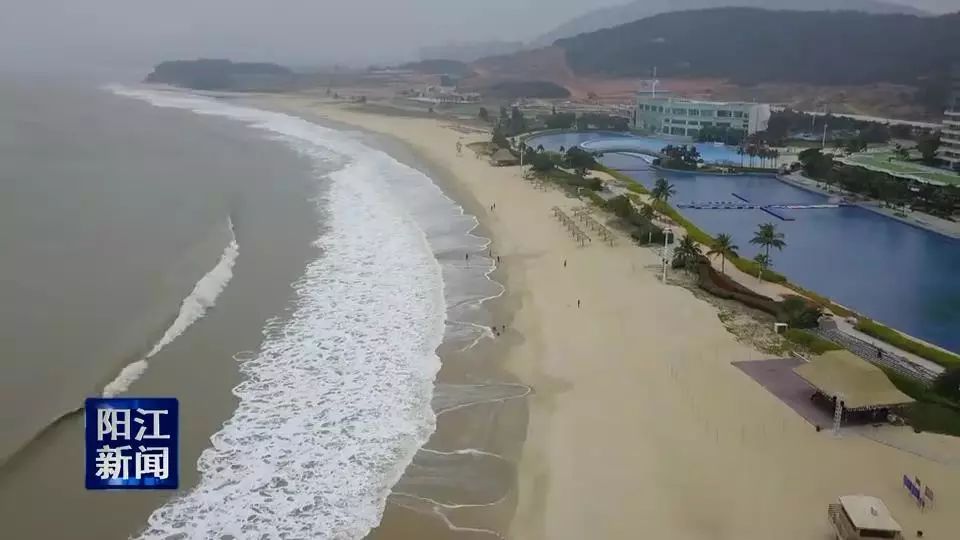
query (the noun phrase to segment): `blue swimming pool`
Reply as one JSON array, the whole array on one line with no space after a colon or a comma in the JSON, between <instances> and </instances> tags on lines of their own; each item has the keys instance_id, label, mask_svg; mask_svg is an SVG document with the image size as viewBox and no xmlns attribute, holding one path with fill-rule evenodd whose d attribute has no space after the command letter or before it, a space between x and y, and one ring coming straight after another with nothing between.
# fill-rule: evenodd
<instances>
[{"instance_id":1,"label":"blue swimming pool","mask_svg":"<svg viewBox=\"0 0 960 540\"><path fill-rule=\"evenodd\" d=\"M584 148L599 152L614 150L635 149L639 151L658 152L668 144L691 144L697 148L706 163L719 164L730 164L741 165L742 161L736 147L706 143L692 143L688 141L672 141L649 137L613 132L585 132L581 133L568 133L549 135L532 139L527 142L534 147L538 144L543 144L546 149L548 145L543 141L550 141L549 149L557 150L561 146L567 148L581 144ZM531 144L533 140L537 140L536 144Z\"/></svg>"},{"instance_id":2,"label":"blue swimming pool","mask_svg":"<svg viewBox=\"0 0 960 540\"><path fill-rule=\"evenodd\" d=\"M843 207L827 209L776 210L794 221L782 221L761 210L683 210L683 214L709 233L731 233L743 257L753 257L759 250L748 242L759 224L772 221L786 237L787 248L771 254L775 269L797 284L825 295L887 325L960 353L960 241L905 224L858 207ZM826 202L826 197L800 189L771 177L745 176L718 176L662 172L653 169L643 160L628 155L608 153L601 160L608 166L622 170L644 186L651 187L658 176L665 176L675 187L674 203L737 200L733 192L757 204L818 204ZM591 139L596 133L549 135L536 139L536 143L552 149Z\"/></svg>"}]
</instances>

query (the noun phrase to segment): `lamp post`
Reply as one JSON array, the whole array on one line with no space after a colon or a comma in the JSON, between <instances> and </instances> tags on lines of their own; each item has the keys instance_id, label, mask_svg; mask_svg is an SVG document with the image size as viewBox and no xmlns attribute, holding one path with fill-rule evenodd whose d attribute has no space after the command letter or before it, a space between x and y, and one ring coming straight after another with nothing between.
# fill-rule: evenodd
<instances>
[{"instance_id":1,"label":"lamp post","mask_svg":"<svg viewBox=\"0 0 960 540\"><path fill-rule=\"evenodd\" d=\"M662 282L666 284L667 276L667 270L669 262L668 249L668 239L673 233L672 229L666 228L664 234L664 246L662 251L663 267Z\"/></svg>"},{"instance_id":2,"label":"lamp post","mask_svg":"<svg viewBox=\"0 0 960 540\"><path fill-rule=\"evenodd\" d=\"M523 162L524 154L525 154L524 149L525 144L522 141L519 146L520 152L520 174L521 178L524 178Z\"/></svg>"}]
</instances>

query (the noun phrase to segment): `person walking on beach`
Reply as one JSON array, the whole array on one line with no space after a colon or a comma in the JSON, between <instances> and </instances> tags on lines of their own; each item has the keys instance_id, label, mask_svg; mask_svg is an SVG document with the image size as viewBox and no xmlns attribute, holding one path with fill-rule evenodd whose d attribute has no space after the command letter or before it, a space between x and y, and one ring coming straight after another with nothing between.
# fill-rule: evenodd
<instances>
[{"instance_id":1,"label":"person walking on beach","mask_svg":"<svg viewBox=\"0 0 960 540\"><path fill-rule=\"evenodd\" d=\"M499 254L496 258L498 266L500 263L500 258Z\"/></svg>"},{"instance_id":2,"label":"person walking on beach","mask_svg":"<svg viewBox=\"0 0 960 540\"><path fill-rule=\"evenodd\" d=\"M578 310L581 306L581 301L582 300L578 299L577 304Z\"/></svg>"},{"instance_id":3,"label":"person walking on beach","mask_svg":"<svg viewBox=\"0 0 960 540\"><path fill-rule=\"evenodd\" d=\"M563 262L563 267L566 268L567 266L567 261L565 258Z\"/></svg>"},{"instance_id":4,"label":"person walking on beach","mask_svg":"<svg viewBox=\"0 0 960 540\"><path fill-rule=\"evenodd\" d=\"M456 148L458 156L459 155L461 155L462 149L462 144L459 140L456 144Z\"/></svg>"}]
</instances>

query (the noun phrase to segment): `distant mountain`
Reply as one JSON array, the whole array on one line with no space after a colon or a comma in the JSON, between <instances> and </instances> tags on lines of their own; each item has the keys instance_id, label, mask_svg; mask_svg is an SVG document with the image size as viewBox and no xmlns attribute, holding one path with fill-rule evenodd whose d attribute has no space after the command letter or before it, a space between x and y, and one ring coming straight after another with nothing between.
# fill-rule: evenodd
<instances>
[{"instance_id":1,"label":"distant mountain","mask_svg":"<svg viewBox=\"0 0 960 540\"><path fill-rule=\"evenodd\" d=\"M290 84L295 76L294 72L283 66L270 63L233 62L225 59L199 59L197 60L186 60L166 61L158 64L144 81L148 83L158 83L202 90L271 90L280 89Z\"/></svg>"},{"instance_id":2,"label":"distant mountain","mask_svg":"<svg viewBox=\"0 0 960 540\"><path fill-rule=\"evenodd\" d=\"M855 85L882 82L914 84L921 79L942 73L949 64L960 59L960 13L933 17L920 17L909 15L879 15L848 11L771 11L748 8L720 8L708 10L667 13L612 28L557 41L556 46L565 50L567 65L578 75L593 75L605 77L648 76L655 66L662 77L697 78L723 78L742 84L765 82L791 82L832 85L845 84Z\"/></svg>"},{"instance_id":3,"label":"distant mountain","mask_svg":"<svg viewBox=\"0 0 960 540\"><path fill-rule=\"evenodd\" d=\"M471 62L484 57L504 55L514 53L524 48L523 42L491 41L481 42L452 42L437 46L422 47L418 53L422 60L427 60L440 58L465 62Z\"/></svg>"},{"instance_id":4,"label":"distant mountain","mask_svg":"<svg viewBox=\"0 0 960 540\"><path fill-rule=\"evenodd\" d=\"M926 12L909 6L876 0L636 0L628 4L594 10L578 17L539 37L532 42L532 47L542 47L552 45L556 40L615 26L642 19L662 13L723 7L750 7L774 10L822 11L829 10L847 10L883 14L907 14L921 16L931 15Z\"/></svg>"}]
</instances>

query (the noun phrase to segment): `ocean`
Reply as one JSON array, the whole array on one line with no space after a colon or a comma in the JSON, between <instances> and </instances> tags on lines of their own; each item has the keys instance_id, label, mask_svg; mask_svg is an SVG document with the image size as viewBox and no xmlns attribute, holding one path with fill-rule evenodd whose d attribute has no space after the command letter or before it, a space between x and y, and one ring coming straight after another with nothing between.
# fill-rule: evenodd
<instances>
[{"instance_id":1,"label":"ocean","mask_svg":"<svg viewBox=\"0 0 960 540\"><path fill-rule=\"evenodd\" d=\"M489 317L482 304L503 290L488 278L494 264L485 255L487 240L472 233L478 222L442 193L427 174L390 156L369 135L245 106L229 99L129 86L93 87L46 81L0 81L0 293L0 371L0 522L13 538L361 538L379 523L389 492L435 429L434 380L441 365L436 348L445 342L467 349L488 333ZM85 397L97 395L175 396L181 400L181 491L91 494L82 487L82 420L73 413Z\"/></svg>"}]
</instances>

